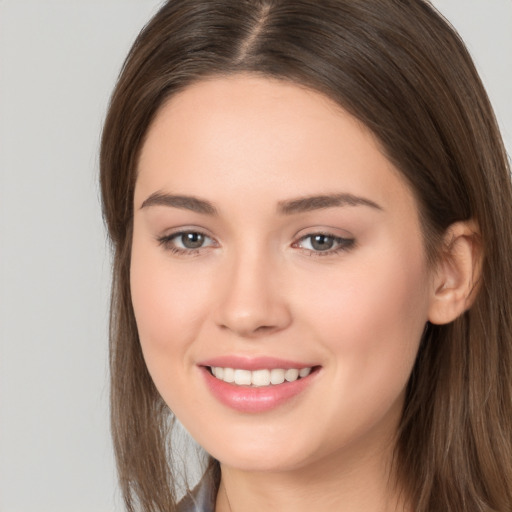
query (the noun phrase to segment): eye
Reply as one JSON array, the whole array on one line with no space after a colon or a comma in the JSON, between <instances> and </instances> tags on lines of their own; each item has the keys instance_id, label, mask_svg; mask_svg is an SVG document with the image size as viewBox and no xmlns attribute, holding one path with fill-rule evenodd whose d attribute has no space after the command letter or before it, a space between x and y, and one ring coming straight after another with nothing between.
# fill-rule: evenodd
<instances>
[{"instance_id":1,"label":"eye","mask_svg":"<svg viewBox=\"0 0 512 512\"><path fill-rule=\"evenodd\" d=\"M195 232L188 232L184 233L178 234L173 237L175 244L181 248L188 249L197 249L203 246L208 237L207 237L201 233Z\"/></svg>"},{"instance_id":2,"label":"eye","mask_svg":"<svg viewBox=\"0 0 512 512\"><path fill-rule=\"evenodd\" d=\"M330 234L314 233L315 234L310 234L301 238L294 246L315 253L333 254L343 250L349 250L355 243L354 239L338 237Z\"/></svg>"},{"instance_id":3,"label":"eye","mask_svg":"<svg viewBox=\"0 0 512 512\"><path fill-rule=\"evenodd\" d=\"M198 231L183 231L158 238L158 242L166 248L175 253L186 254L194 253L201 249L216 245L215 241L210 237Z\"/></svg>"}]
</instances>

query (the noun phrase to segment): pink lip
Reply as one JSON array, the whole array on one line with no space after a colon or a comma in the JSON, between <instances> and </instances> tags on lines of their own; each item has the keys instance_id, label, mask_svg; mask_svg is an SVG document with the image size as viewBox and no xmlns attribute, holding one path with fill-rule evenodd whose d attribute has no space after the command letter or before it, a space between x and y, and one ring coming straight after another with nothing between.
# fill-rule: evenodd
<instances>
[{"instance_id":1,"label":"pink lip","mask_svg":"<svg viewBox=\"0 0 512 512\"><path fill-rule=\"evenodd\" d=\"M241 386L219 380L212 375L208 367L212 366L244 369L249 370L281 368L304 368L308 365L269 358L261 358L249 359L237 357L223 357L209 360L201 363L200 368L208 388L215 398L228 407L243 413L260 413L272 410L283 405L298 395L313 383L318 372L314 370L310 375L292 382L285 382L281 384L262 387Z\"/></svg>"}]
</instances>

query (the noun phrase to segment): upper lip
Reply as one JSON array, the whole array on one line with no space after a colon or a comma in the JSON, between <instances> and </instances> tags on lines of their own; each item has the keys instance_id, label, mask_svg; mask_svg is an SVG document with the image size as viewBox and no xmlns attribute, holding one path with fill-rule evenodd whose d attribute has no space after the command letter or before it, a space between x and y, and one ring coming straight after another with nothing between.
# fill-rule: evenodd
<instances>
[{"instance_id":1,"label":"upper lip","mask_svg":"<svg viewBox=\"0 0 512 512\"><path fill-rule=\"evenodd\" d=\"M252 357L247 357L231 355L220 356L202 361L197 365L201 366L231 368L248 370L252 371L262 369L299 369L317 366L313 364L306 363L266 356Z\"/></svg>"}]
</instances>

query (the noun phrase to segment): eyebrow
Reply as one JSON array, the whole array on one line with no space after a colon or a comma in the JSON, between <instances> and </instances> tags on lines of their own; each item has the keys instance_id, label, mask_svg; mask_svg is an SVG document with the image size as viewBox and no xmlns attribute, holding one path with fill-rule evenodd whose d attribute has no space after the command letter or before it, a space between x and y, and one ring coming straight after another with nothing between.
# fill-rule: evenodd
<instances>
[{"instance_id":1,"label":"eyebrow","mask_svg":"<svg viewBox=\"0 0 512 512\"><path fill-rule=\"evenodd\" d=\"M218 214L217 210L213 205L213 204L206 200L191 196L181 195L173 195L160 192L155 192L148 197L142 204L140 208L142 209L152 206L164 206L190 210L202 214L210 215L214 216Z\"/></svg>"},{"instance_id":2,"label":"eyebrow","mask_svg":"<svg viewBox=\"0 0 512 512\"><path fill-rule=\"evenodd\" d=\"M366 206L378 210L382 210L382 207L370 200L362 197L346 193L308 196L290 200L282 201L278 202L278 213L285 215L289 215L334 207L355 206ZM141 205L141 209L153 206L164 206L190 210L200 214L215 216L219 213L214 205L209 201L192 196L184 195L175 195L159 192L155 192L148 197Z\"/></svg>"},{"instance_id":3,"label":"eyebrow","mask_svg":"<svg viewBox=\"0 0 512 512\"><path fill-rule=\"evenodd\" d=\"M278 211L283 214L288 215L335 207L352 206L366 206L378 210L383 210L383 208L373 201L365 198L346 193L340 193L340 194L308 196L286 201L282 201L278 203Z\"/></svg>"}]
</instances>

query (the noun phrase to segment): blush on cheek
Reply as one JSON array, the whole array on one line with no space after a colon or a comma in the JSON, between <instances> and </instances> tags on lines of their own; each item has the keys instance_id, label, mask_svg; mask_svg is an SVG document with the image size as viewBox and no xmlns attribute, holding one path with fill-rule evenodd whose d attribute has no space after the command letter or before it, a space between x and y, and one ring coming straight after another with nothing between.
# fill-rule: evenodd
<instances>
[{"instance_id":1,"label":"blush on cheek","mask_svg":"<svg viewBox=\"0 0 512 512\"><path fill-rule=\"evenodd\" d=\"M141 343L145 352L156 351L161 356L171 357L177 345L185 348L197 338L198 330L201 325L201 313L209 309L201 306L204 299L201 295L201 288L170 272L168 264L165 269L161 269L155 264L151 265L135 254L132 261L131 280L132 302Z\"/></svg>"},{"instance_id":2,"label":"blush on cheek","mask_svg":"<svg viewBox=\"0 0 512 512\"><path fill-rule=\"evenodd\" d=\"M421 260L417 264L407 265L389 254L389 258L382 258L365 267L365 271L340 273L339 279L333 278L328 285L322 290L310 295L311 310L302 312L315 318L315 324L322 327L322 337L328 336L335 347L346 355L367 359L368 363L374 362L376 371L387 359L392 366L405 366L407 372L413 364L427 317L428 299L427 275ZM417 255L413 253L410 258L417 259Z\"/></svg>"}]
</instances>

